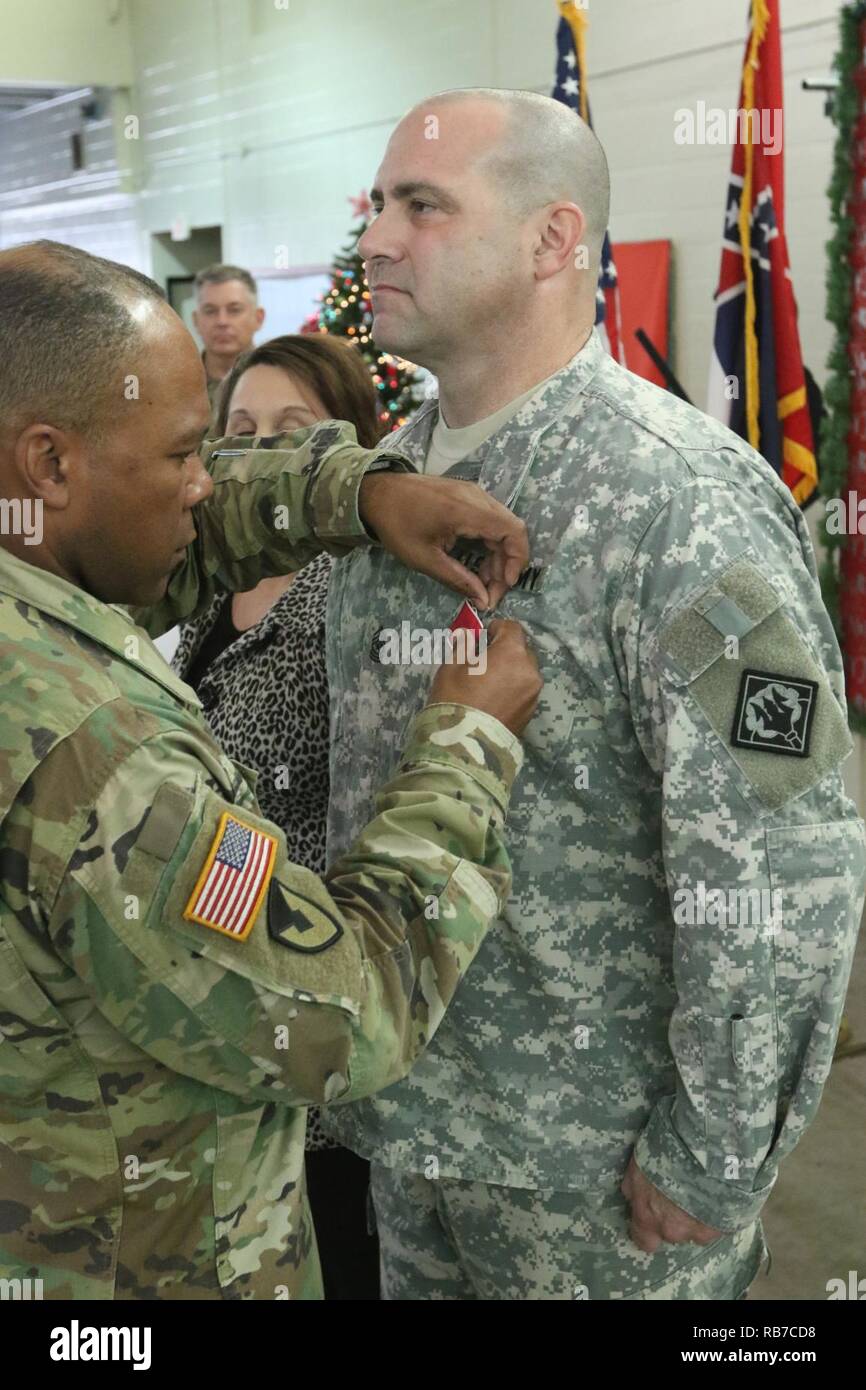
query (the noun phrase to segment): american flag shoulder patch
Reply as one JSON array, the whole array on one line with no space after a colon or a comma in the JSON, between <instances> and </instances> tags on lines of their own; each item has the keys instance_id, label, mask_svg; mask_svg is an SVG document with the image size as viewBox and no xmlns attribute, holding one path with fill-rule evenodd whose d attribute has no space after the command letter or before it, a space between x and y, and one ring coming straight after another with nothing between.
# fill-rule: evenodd
<instances>
[{"instance_id":1,"label":"american flag shoulder patch","mask_svg":"<svg viewBox=\"0 0 866 1390\"><path fill-rule=\"evenodd\" d=\"M228 935L237 940L245 940L251 930L271 879L277 853L277 839L266 832L247 825L231 812L221 814L216 834L197 882L183 912L184 918Z\"/></svg>"}]
</instances>

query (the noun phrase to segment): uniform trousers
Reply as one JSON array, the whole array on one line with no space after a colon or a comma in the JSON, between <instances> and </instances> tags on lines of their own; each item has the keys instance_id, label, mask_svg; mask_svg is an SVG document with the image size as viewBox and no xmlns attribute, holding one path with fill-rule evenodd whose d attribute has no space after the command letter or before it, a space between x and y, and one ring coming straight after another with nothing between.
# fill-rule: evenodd
<instances>
[{"instance_id":1,"label":"uniform trousers","mask_svg":"<svg viewBox=\"0 0 866 1390\"><path fill-rule=\"evenodd\" d=\"M599 1299L664 1300L732 1300L742 1298L768 1254L760 1220L707 1246L663 1244L653 1255L643 1252L628 1239L628 1203L618 1191L587 1194L576 1191L528 1190L449 1178L434 1179L372 1163L371 1190L381 1250L382 1298L389 1301L466 1300L501 1301Z\"/></svg>"}]
</instances>

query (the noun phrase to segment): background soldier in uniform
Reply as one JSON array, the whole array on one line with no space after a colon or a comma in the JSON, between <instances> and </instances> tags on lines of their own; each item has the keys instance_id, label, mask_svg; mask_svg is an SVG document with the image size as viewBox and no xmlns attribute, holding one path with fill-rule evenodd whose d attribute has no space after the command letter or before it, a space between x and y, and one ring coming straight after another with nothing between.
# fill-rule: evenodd
<instances>
[{"instance_id":1,"label":"background soldier in uniform","mask_svg":"<svg viewBox=\"0 0 866 1390\"><path fill-rule=\"evenodd\" d=\"M405 117L390 140L372 196L377 215L360 241L372 293L377 345L430 368L441 391L396 437L418 468L476 480L527 522L532 564L500 607L530 631L546 680L508 820L515 878L501 930L490 934L433 1045L408 1080L333 1117L336 1136L371 1160L387 1298L729 1299L744 1293L765 1255L759 1215L784 1157L814 1116L830 1064L863 900L864 829L843 789L839 766L849 751L840 656L816 581L814 558L801 512L767 464L727 429L617 366L593 330L598 262L608 216L607 162L593 133L560 103L528 93L466 92L431 98ZM439 589L376 552L359 552L335 566L328 626L334 721L330 853L342 853L369 817L381 768L396 765L405 723L423 691L424 671L377 665L370 644L395 613L435 626L449 605ZM727 920L708 905L718 890L744 890L734 902L777 898L782 918ZM708 910L686 921L673 910L680 889L699 901L703 883Z\"/></svg>"},{"instance_id":2,"label":"background soldier in uniform","mask_svg":"<svg viewBox=\"0 0 866 1390\"><path fill-rule=\"evenodd\" d=\"M515 736L533 710L541 681L518 624L504 623L489 648L486 675L444 665L365 831L323 880L288 862L280 830L259 815L250 775L227 759L208 732L195 693L176 678L121 604L137 606L152 632L190 615L219 585L244 589L327 548L337 555L370 540L361 517L397 552L482 600L500 595L527 557L524 527L478 489L382 472L367 478L380 456L356 447L349 427L331 423L295 437L296 449L222 447L203 465L196 452L208 418L203 372L192 339L151 282L132 271L49 242L0 255L0 308L10 348L0 380L0 492L41 506L40 540L5 534L0 552L0 1043L0 1275L39 1278L51 1298L320 1298L321 1283L302 1179L305 1104L366 1094L401 1077L432 1034L509 886L501 824L522 751ZM460 535L487 536L497 569L489 590L443 552Z\"/></svg>"},{"instance_id":3,"label":"background soldier in uniform","mask_svg":"<svg viewBox=\"0 0 866 1390\"><path fill-rule=\"evenodd\" d=\"M214 424L216 419L218 393L223 381L241 354L253 346L255 334L264 322L265 310L258 303L258 290L255 280L248 270L226 264L214 264L197 273L194 283L195 308L192 314L193 323L204 345L201 357L206 375L206 387Z\"/></svg>"}]
</instances>

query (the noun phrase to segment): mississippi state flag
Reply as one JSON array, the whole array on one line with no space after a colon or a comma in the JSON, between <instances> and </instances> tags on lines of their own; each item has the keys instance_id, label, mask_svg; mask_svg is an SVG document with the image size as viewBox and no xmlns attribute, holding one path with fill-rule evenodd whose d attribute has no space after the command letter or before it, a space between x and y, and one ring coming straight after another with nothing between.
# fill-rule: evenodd
<instances>
[{"instance_id":1,"label":"mississippi state flag","mask_svg":"<svg viewBox=\"0 0 866 1390\"><path fill-rule=\"evenodd\" d=\"M269 883L274 864L277 846L275 837L245 824L229 813L224 812L196 885L183 913L184 917L243 941L251 929Z\"/></svg>"},{"instance_id":2,"label":"mississippi state flag","mask_svg":"<svg viewBox=\"0 0 866 1390\"><path fill-rule=\"evenodd\" d=\"M707 412L725 423L763 455L803 505L817 487L817 470L784 227L784 152L770 154L763 140L781 130L783 108L779 0L752 0L750 33L747 40L725 220Z\"/></svg>"},{"instance_id":3,"label":"mississippi state flag","mask_svg":"<svg viewBox=\"0 0 866 1390\"><path fill-rule=\"evenodd\" d=\"M561 16L557 33L557 71L552 96L567 105L592 126L586 83L585 35L587 20L582 8L571 0L557 0ZM609 236L606 232L602 250L596 301L596 327L615 359L626 366L622 336L619 287Z\"/></svg>"}]
</instances>

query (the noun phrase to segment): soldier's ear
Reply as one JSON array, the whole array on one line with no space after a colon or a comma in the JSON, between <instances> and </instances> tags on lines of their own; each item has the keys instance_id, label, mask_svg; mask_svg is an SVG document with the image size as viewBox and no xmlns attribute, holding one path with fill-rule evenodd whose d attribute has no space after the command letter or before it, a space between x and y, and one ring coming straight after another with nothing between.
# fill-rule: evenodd
<instances>
[{"instance_id":1,"label":"soldier's ear","mask_svg":"<svg viewBox=\"0 0 866 1390\"><path fill-rule=\"evenodd\" d=\"M75 446L68 432L44 423L36 423L29 426L20 434L15 447L15 462L23 487L29 494L40 498L48 507L65 508L69 499L69 472Z\"/></svg>"},{"instance_id":2,"label":"soldier's ear","mask_svg":"<svg viewBox=\"0 0 866 1390\"><path fill-rule=\"evenodd\" d=\"M569 202L551 203L541 211L534 254L536 279L547 279L568 268L588 269L590 260L589 251L585 243L586 219L582 210L577 204Z\"/></svg>"}]
</instances>

